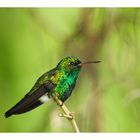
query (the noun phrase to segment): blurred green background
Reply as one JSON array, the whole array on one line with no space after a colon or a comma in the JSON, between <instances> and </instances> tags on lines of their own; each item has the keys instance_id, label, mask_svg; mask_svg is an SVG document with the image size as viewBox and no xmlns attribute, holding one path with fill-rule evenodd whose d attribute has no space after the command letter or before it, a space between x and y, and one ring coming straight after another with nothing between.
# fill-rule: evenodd
<instances>
[{"instance_id":1,"label":"blurred green background","mask_svg":"<svg viewBox=\"0 0 140 140\"><path fill-rule=\"evenodd\" d=\"M136 8L119 8L115 9L109 8L93 8L89 9L75 8L51 8L9 9L1 8L0 11L0 132L73 132L70 124L65 118L61 118L57 115L61 112L55 103L49 102L30 112L24 114L11 117L7 119L4 118L4 112L6 111L14 105L30 90L40 75L56 66L56 65L63 57L71 55L79 57L82 61L93 60L101 60L103 63L88 66L82 69L82 70L77 81L77 85L71 97L66 102L67 107L76 114L76 120L81 132L140 132L140 68L139 64L140 56L140 10Z\"/></svg>"}]
</instances>

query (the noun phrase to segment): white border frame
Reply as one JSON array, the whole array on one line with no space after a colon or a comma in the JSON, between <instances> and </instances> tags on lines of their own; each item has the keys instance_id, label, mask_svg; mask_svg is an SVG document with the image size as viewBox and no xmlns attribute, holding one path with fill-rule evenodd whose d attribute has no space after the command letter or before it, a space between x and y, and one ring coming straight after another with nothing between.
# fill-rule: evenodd
<instances>
[{"instance_id":1,"label":"white border frame","mask_svg":"<svg viewBox=\"0 0 140 140\"><path fill-rule=\"evenodd\" d=\"M140 7L140 0L0 0L0 7Z\"/></svg>"}]
</instances>

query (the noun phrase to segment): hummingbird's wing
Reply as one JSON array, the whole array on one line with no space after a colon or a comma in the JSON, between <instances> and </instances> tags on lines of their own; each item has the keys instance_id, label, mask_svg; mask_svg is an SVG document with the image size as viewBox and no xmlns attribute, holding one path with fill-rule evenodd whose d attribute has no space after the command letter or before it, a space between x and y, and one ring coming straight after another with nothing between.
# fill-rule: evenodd
<instances>
[{"instance_id":1,"label":"hummingbird's wing","mask_svg":"<svg viewBox=\"0 0 140 140\"><path fill-rule=\"evenodd\" d=\"M47 85L43 85L41 86L31 94L29 94L25 95L23 99L22 99L13 107L8 111L5 113L5 117L8 117L14 114L19 114L24 113L33 109L42 104L38 99L46 93L50 91L52 89L53 85L51 82L48 82Z\"/></svg>"},{"instance_id":2,"label":"hummingbird's wing","mask_svg":"<svg viewBox=\"0 0 140 140\"><path fill-rule=\"evenodd\" d=\"M43 103L40 101L39 100L40 97L47 93L54 88L54 84L49 80L49 77L55 73L55 72L56 71L52 70L47 73L46 73L39 78L34 86L29 93L26 94L18 103L5 113L5 116L6 118L14 114L19 114L24 113L33 109L37 107Z\"/></svg>"}]
</instances>

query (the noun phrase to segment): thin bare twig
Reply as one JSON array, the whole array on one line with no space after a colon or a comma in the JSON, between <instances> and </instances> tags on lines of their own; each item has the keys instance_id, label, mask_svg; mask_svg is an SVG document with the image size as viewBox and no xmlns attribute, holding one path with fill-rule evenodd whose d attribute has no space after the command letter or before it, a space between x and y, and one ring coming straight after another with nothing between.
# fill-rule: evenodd
<instances>
[{"instance_id":1,"label":"thin bare twig","mask_svg":"<svg viewBox=\"0 0 140 140\"><path fill-rule=\"evenodd\" d=\"M58 95L52 95L54 100L57 104L58 106L59 104L59 106L63 112L63 113L58 115L61 117L64 117L68 119L70 122L75 132L79 133L80 132L76 122L75 119L74 113L70 112L63 102L56 96Z\"/></svg>"}]
</instances>

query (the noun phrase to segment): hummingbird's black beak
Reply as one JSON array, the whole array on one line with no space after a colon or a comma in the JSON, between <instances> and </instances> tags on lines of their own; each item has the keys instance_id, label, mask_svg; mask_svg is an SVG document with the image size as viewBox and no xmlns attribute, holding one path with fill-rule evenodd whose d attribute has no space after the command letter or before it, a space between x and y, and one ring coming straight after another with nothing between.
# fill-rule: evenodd
<instances>
[{"instance_id":1,"label":"hummingbird's black beak","mask_svg":"<svg viewBox=\"0 0 140 140\"><path fill-rule=\"evenodd\" d=\"M86 61L88 62L83 62L77 65L82 66L87 64L96 63L100 63L102 61Z\"/></svg>"}]
</instances>

